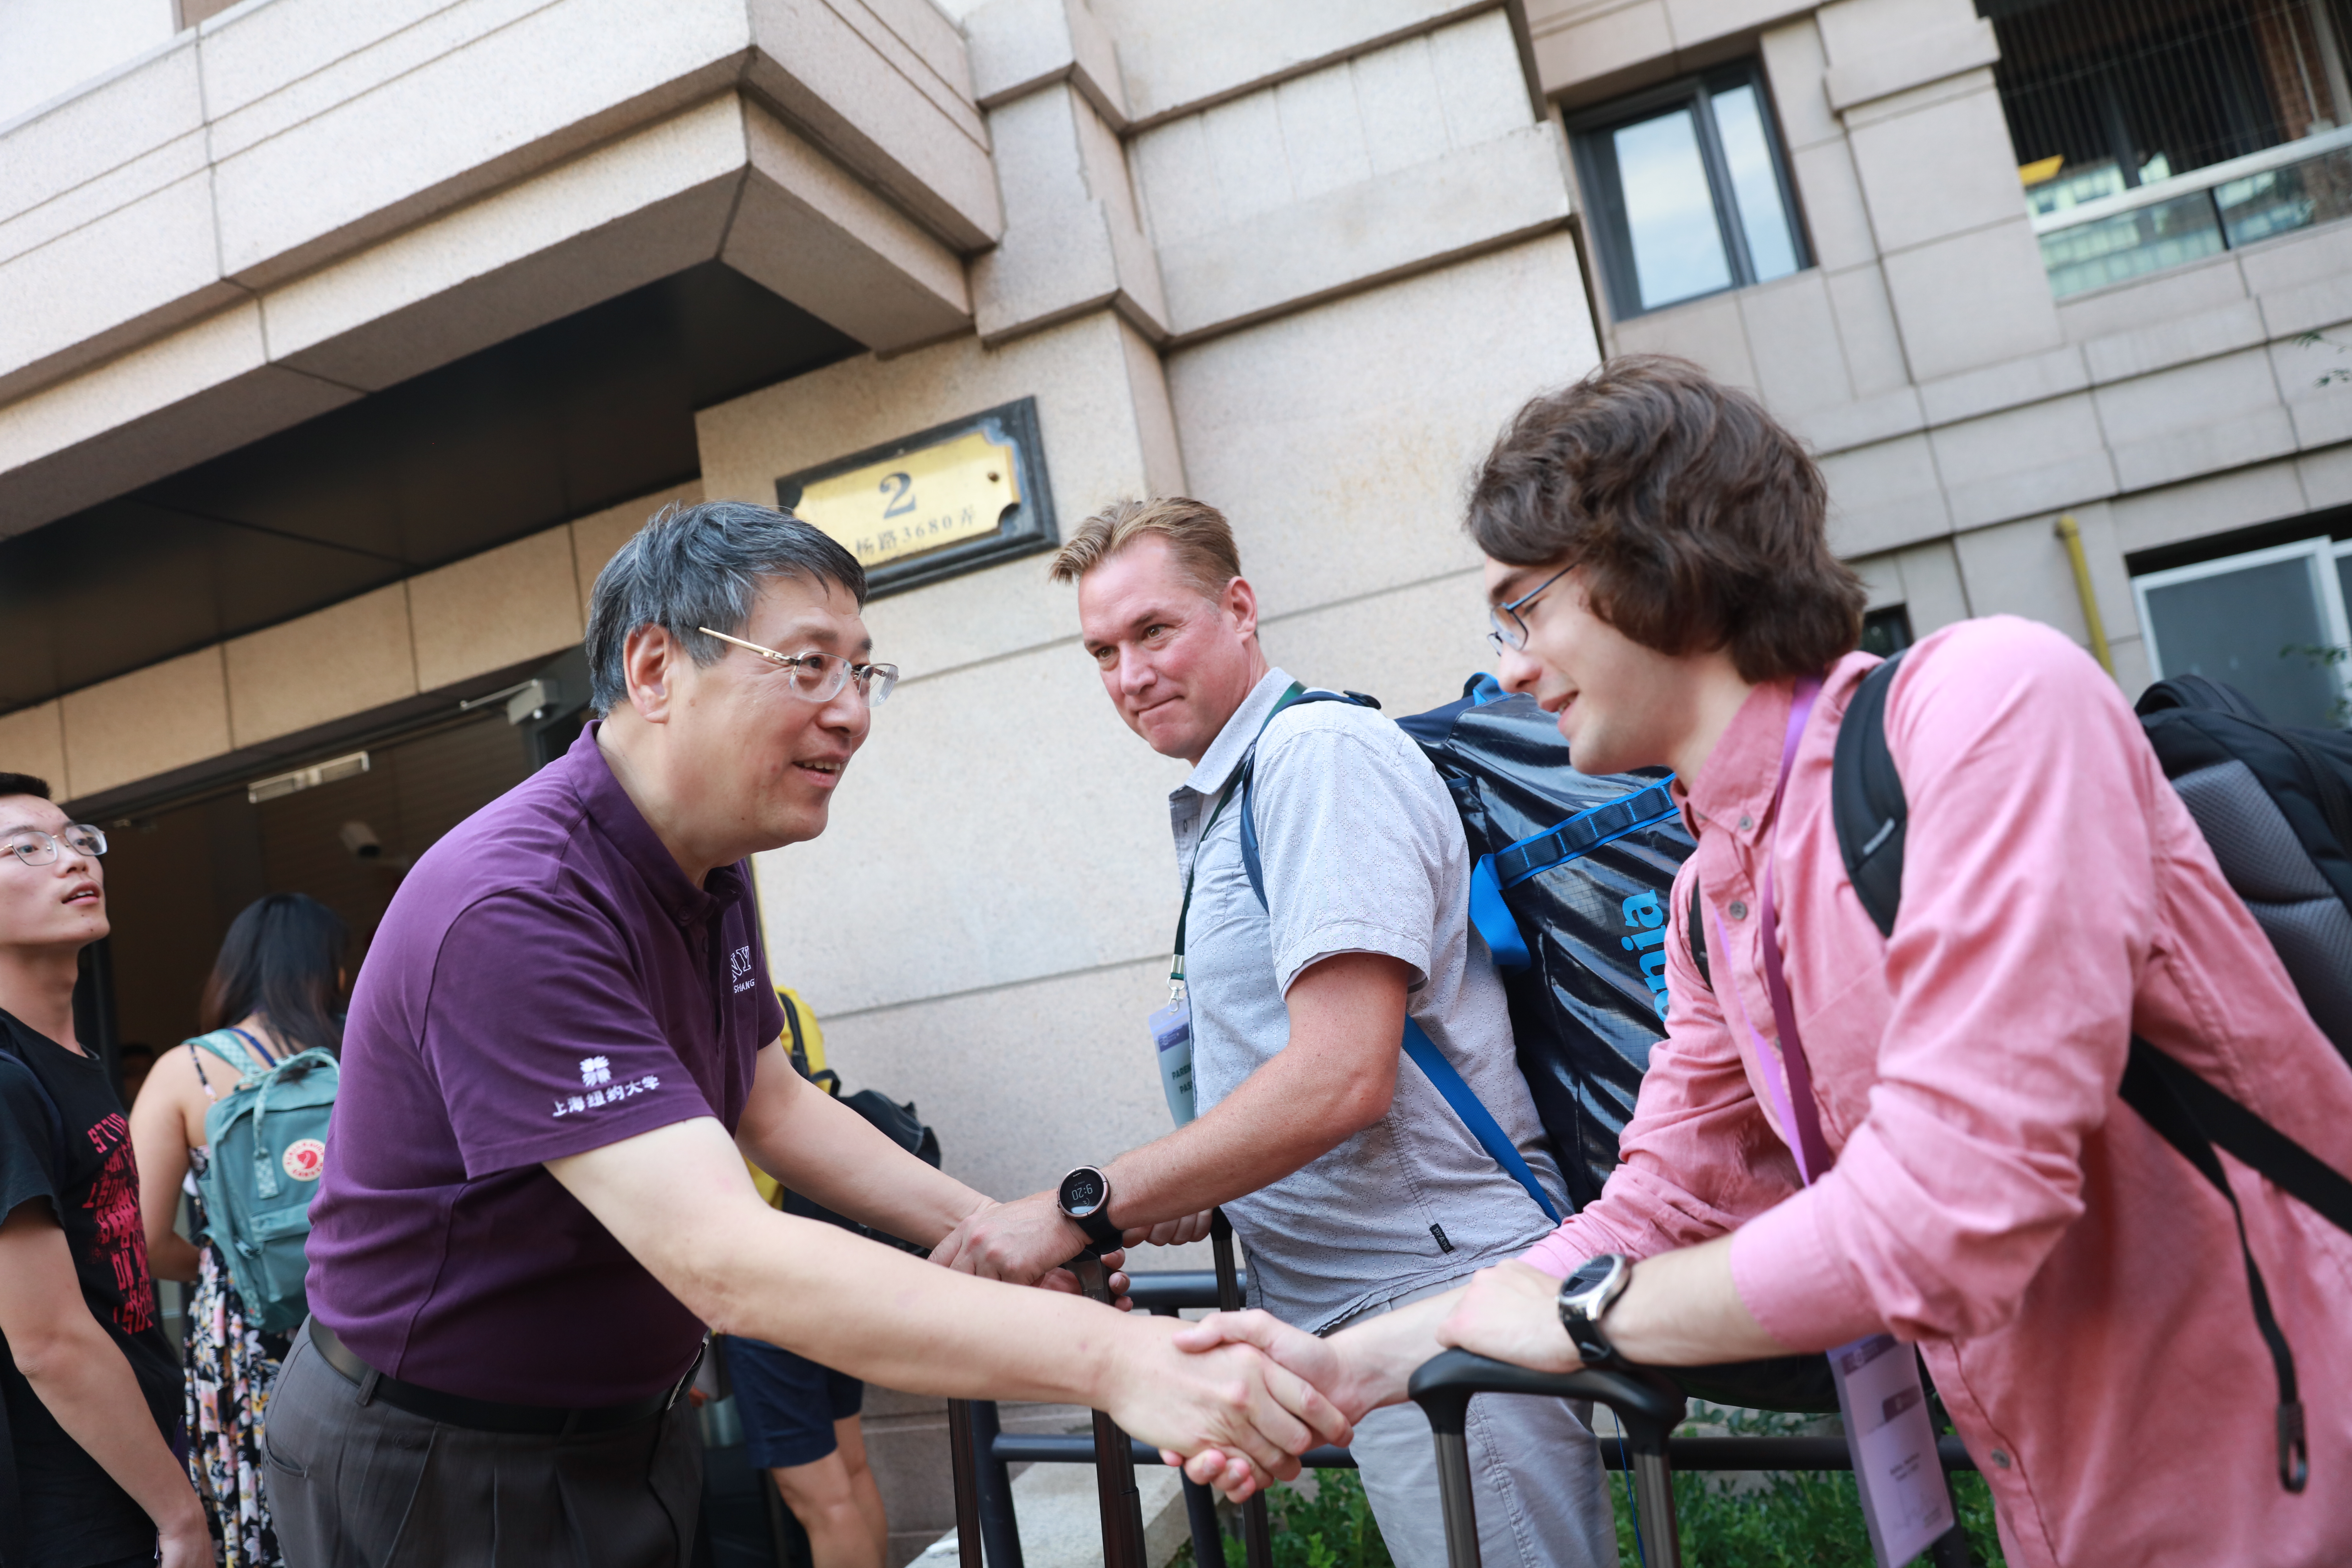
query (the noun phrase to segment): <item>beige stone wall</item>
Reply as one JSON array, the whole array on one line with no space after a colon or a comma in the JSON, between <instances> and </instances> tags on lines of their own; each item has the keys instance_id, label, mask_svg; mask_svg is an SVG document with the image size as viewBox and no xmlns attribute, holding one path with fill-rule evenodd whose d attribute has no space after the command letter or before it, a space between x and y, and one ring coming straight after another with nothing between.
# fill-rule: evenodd
<instances>
[{"instance_id":1,"label":"beige stone wall","mask_svg":"<svg viewBox=\"0 0 2352 1568\"><path fill-rule=\"evenodd\" d=\"M173 0L14 0L0 8L0 126L90 82L169 40L176 26Z\"/></svg>"}]
</instances>

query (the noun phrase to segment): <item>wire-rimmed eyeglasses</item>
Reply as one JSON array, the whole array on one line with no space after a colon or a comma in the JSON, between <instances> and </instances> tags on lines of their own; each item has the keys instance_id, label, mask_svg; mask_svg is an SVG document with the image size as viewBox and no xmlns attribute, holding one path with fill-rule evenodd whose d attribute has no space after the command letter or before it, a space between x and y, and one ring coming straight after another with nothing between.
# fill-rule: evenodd
<instances>
[{"instance_id":1,"label":"wire-rimmed eyeglasses","mask_svg":"<svg viewBox=\"0 0 2352 1568\"><path fill-rule=\"evenodd\" d=\"M1524 650L1530 631L1520 613L1570 570L1573 566L1562 568L1528 593L1507 604L1490 606L1488 640L1497 652Z\"/></svg>"},{"instance_id":2,"label":"wire-rimmed eyeglasses","mask_svg":"<svg viewBox=\"0 0 2352 1568\"><path fill-rule=\"evenodd\" d=\"M791 685L796 695L815 702L830 701L852 679L870 709L884 704L900 677L898 666L887 664L854 664L840 656L814 651L793 657L706 626L698 628L702 633L747 650L791 671Z\"/></svg>"},{"instance_id":3,"label":"wire-rimmed eyeglasses","mask_svg":"<svg viewBox=\"0 0 2352 1568\"><path fill-rule=\"evenodd\" d=\"M55 835L32 827L18 828L0 841L0 847L15 855L25 866L36 868L54 864L58 857L60 844L84 858L95 860L105 854L108 847L104 832L94 826L78 824L68 826L62 834Z\"/></svg>"}]
</instances>

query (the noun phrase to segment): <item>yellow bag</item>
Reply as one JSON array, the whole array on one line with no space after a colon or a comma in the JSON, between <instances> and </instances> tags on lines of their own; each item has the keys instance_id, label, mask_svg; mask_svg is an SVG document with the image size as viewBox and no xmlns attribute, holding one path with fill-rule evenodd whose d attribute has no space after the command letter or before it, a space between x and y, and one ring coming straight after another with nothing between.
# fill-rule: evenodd
<instances>
[{"instance_id":1,"label":"yellow bag","mask_svg":"<svg viewBox=\"0 0 2352 1568\"><path fill-rule=\"evenodd\" d=\"M796 1069L828 1093L838 1092L838 1077L826 1067L822 1027L793 990L779 985L777 994L785 1015L788 1052ZM783 1188L772 1177L746 1161L754 1184L762 1201L778 1209L783 1208Z\"/></svg>"}]
</instances>

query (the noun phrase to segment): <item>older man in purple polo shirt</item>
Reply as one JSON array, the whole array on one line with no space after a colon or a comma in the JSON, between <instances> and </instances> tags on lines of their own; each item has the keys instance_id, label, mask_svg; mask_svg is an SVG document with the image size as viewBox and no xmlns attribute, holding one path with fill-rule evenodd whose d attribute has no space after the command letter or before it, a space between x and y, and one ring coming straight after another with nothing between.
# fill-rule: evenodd
<instances>
[{"instance_id":1,"label":"older man in purple polo shirt","mask_svg":"<svg viewBox=\"0 0 2352 1568\"><path fill-rule=\"evenodd\" d=\"M763 507L719 503L664 511L597 578L586 642L601 721L562 759L467 820L420 859L387 911L356 985L310 1253L310 1321L298 1335L268 1413L269 1490L281 1542L295 1568L387 1564L684 1564L692 1546L700 1469L679 1395L709 1328L772 1342L865 1379L928 1394L1075 1403L1108 1409L1136 1436L1183 1453L1230 1445L1268 1475L1295 1473L1293 1455L1347 1428L1318 1394L1244 1346L1204 1358L1177 1352L1168 1327L1077 1299L976 1280L762 1205L743 1169L748 1159L824 1205L896 1236L935 1245L990 1200L913 1157L793 1071L764 960L746 857L814 837L897 671L871 662L858 563L814 528Z\"/></svg>"}]
</instances>

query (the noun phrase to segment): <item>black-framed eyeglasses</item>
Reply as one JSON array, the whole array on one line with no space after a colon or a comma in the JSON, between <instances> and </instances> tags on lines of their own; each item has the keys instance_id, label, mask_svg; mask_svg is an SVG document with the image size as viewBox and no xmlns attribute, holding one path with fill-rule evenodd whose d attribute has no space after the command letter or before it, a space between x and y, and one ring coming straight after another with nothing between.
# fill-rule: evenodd
<instances>
[{"instance_id":1,"label":"black-framed eyeglasses","mask_svg":"<svg viewBox=\"0 0 2352 1568\"><path fill-rule=\"evenodd\" d=\"M1524 650L1530 631L1520 613L1570 570L1571 566L1562 568L1528 593L1507 604L1490 606L1488 640L1497 652Z\"/></svg>"},{"instance_id":2,"label":"black-framed eyeglasses","mask_svg":"<svg viewBox=\"0 0 2352 1568\"><path fill-rule=\"evenodd\" d=\"M54 864L58 857L60 845L87 858L95 860L105 854L108 847L104 832L94 826L78 824L68 826L62 834L55 835L35 828L20 828L9 834L0 846L15 855L25 866L35 868Z\"/></svg>"},{"instance_id":3,"label":"black-framed eyeglasses","mask_svg":"<svg viewBox=\"0 0 2352 1568\"><path fill-rule=\"evenodd\" d=\"M814 702L828 701L853 680L869 708L877 708L885 702L900 677L898 666L887 664L855 664L837 655L814 651L794 657L706 627L697 628L706 635L746 649L791 672L791 683L795 694Z\"/></svg>"}]
</instances>

